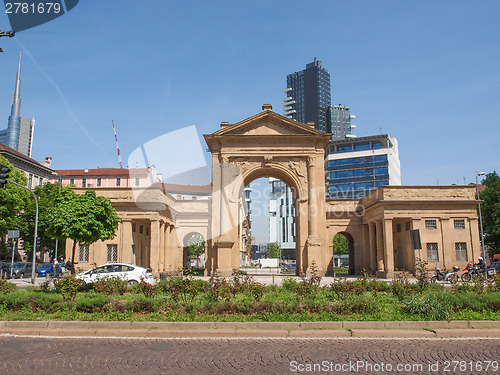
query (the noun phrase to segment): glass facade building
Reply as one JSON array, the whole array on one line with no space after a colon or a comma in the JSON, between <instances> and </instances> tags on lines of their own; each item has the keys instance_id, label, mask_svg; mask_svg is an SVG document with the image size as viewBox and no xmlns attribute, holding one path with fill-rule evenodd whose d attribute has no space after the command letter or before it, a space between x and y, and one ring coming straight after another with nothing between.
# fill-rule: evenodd
<instances>
[{"instance_id":1,"label":"glass facade building","mask_svg":"<svg viewBox=\"0 0 500 375\"><path fill-rule=\"evenodd\" d=\"M396 138L392 138L387 135L373 136L331 141L327 149L327 154L325 162L325 179L327 188L326 193L328 198L339 199L350 199L363 197L372 190L384 185L401 185L401 176L397 142Z\"/></svg>"},{"instance_id":2,"label":"glass facade building","mask_svg":"<svg viewBox=\"0 0 500 375\"><path fill-rule=\"evenodd\" d=\"M326 112L331 103L330 78L330 73L323 67L321 62L315 58L314 61L306 65L307 69L287 75L287 89L284 91L287 96L284 100L284 115L301 123L314 122L316 129L327 132Z\"/></svg>"}]
</instances>

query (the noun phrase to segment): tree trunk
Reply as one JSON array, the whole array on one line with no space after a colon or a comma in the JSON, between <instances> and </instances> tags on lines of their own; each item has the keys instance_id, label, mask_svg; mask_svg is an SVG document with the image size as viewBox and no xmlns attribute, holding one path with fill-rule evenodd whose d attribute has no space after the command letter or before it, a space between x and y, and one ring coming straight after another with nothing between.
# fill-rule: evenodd
<instances>
[{"instance_id":1,"label":"tree trunk","mask_svg":"<svg viewBox=\"0 0 500 375\"><path fill-rule=\"evenodd\" d=\"M71 271L71 274L75 274L75 266L74 268L75 260L75 255L76 243L78 242L74 241L72 251L72 255L71 260L73 264L73 267Z\"/></svg>"}]
</instances>

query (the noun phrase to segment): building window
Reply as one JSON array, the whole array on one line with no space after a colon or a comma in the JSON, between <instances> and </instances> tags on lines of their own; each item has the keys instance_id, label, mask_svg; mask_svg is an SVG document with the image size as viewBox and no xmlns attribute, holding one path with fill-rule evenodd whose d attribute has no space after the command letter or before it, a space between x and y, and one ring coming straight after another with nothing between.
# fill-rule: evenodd
<instances>
[{"instance_id":1,"label":"building window","mask_svg":"<svg viewBox=\"0 0 500 375\"><path fill-rule=\"evenodd\" d=\"M437 229L437 221L435 220L425 220L425 228L428 229Z\"/></svg>"},{"instance_id":2,"label":"building window","mask_svg":"<svg viewBox=\"0 0 500 375\"><path fill-rule=\"evenodd\" d=\"M427 260L430 262L437 262L439 261L438 252L438 243L428 243L426 244L427 248Z\"/></svg>"},{"instance_id":3,"label":"building window","mask_svg":"<svg viewBox=\"0 0 500 375\"><path fill-rule=\"evenodd\" d=\"M402 228L402 225L401 224L397 224L396 226L396 230L397 232L401 232Z\"/></svg>"},{"instance_id":4,"label":"building window","mask_svg":"<svg viewBox=\"0 0 500 375\"><path fill-rule=\"evenodd\" d=\"M146 227L146 235L149 235L149 227Z\"/></svg>"},{"instance_id":5,"label":"building window","mask_svg":"<svg viewBox=\"0 0 500 375\"><path fill-rule=\"evenodd\" d=\"M89 261L89 246L84 244L80 244L79 246L78 261L80 263L88 263Z\"/></svg>"},{"instance_id":6,"label":"building window","mask_svg":"<svg viewBox=\"0 0 500 375\"><path fill-rule=\"evenodd\" d=\"M192 196L192 200L196 200L198 198L196 196Z\"/></svg>"},{"instance_id":7,"label":"building window","mask_svg":"<svg viewBox=\"0 0 500 375\"><path fill-rule=\"evenodd\" d=\"M135 262L135 246L133 243L131 246L131 264L134 264Z\"/></svg>"},{"instance_id":8,"label":"building window","mask_svg":"<svg viewBox=\"0 0 500 375\"><path fill-rule=\"evenodd\" d=\"M81 185L82 187L86 187L86 178L82 178Z\"/></svg>"},{"instance_id":9,"label":"building window","mask_svg":"<svg viewBox=\"0 0 500 375\"><path fill-rule=\"evenodd\" d=\"M74 178L70 178L69 183L70 185L74 185L75 183L75 182Z\"/></svg>"},{"instance_id":10,"label":"building window","mask_svg":"<svg viewBox=\"0 0 500 375\"><path fill-rule=\"evenodd\" d=\"M181 200L182 198L182 196L178 194L177 196L177 200Z\"/></svg>"},{"instance_id":11,"label":"building window","mask_svg":"<svg viewBox=\"0 0 500 375\"><path fill-rule=\"evenodd\" d=\"M99 187L101 187L101 178L97 178L96 186Z\"/></svg>"},{"instance_id":12,"label":"building window","mask_svg":"<svg viewBox=\"0 0 500 375\"><path fill-rule=\"evenodd\" d=\"M135 185L136 187L140 186L140 178L135 178Z\"/></svg>"},{"instance_id":13,"label":"building window","mask_svg":"<svg viewBox=\"0 0 500 375\"><path fill-rule=\"evenodd\" d=\"M406 231L410 231L411 229L411 224L409 221L405 223L406 227Z\"/></svg>"},{"instance_id":14,"label":"building window","mask_svg":"<svg viewBox=\"0 0 500 375\"><path fill-rule=\"evenodd\" d=\"M140 225L139 231L142 235L143 231L143 225Z\"/></svg>"},{"instance_id":15,"label":"building window","mask_svg":"<svg viewBox=\"0 0 500 375\"><path fill-rule=\"evenodd\" d=\"M33 176L32 174L29 174L28 188L30 189L32 188L32 184Z\"/></svg>"},{"instance_id":16,"label":"building window","mask_svg":"<svg viewBox=\"0 0 500 375\"><path fill-rule=\"evenodd\" d=\"M122 178L118 177L116 179L116 187L120 187L121 185L121 179Z\"/></svg>"},{"instance_id":17,"label":"building window","mask_svg":"<svg viewBox=\"0 0 500 375\"><path fill-rule=\"evenodd\" d=\"M39 185L42 185L43 183L43 178L41 177L39 177Z\"/></svg>"},{"instance_id":18,"label":"building window","mask_svg":"<svg viewBox=\"0 0 500 375\"><path fill-rule=\"evenodd\" d=\"M465 262L468 261L467 254L467 247L465 242L457 242L456 244L455 242L456 260L457 261L461 261Z\"/></svg>"},{"instance_id":19,"label":"building window","mask_svg":"<svg viewBox=\"0 0 500 375\"><path fill-rule=\"evenodd\" d=\"M134 223L132 223L132 232L135 232L136 230L136 224Z\"/></svg>"},{"instance_id":20,"label":"building window","mask_svg":"<svg viewBox=\"0 0 500 375\"><path fill-rule=\"evenodd\" d=\"M108 244L107 247L107 262L117 262L117 245L115 244Z\"/></svg>"},{"instance_id":21,"label":"building window","mask_svg":"<svg viewBox=\"0 0 500 375\"><path fill-rule=\"evenodd\" d=\"M465 221L464 219L460 219L458 220L454 220L454 228L457 229L465 229Z\"/></svg>"}]
</instances>

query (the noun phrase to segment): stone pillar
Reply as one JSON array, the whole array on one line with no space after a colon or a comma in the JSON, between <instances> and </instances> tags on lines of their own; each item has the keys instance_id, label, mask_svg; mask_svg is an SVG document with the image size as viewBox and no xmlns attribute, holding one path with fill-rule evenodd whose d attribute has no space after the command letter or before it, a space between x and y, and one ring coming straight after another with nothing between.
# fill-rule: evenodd
<instances>
[{"instance_id":1,"label":"stone pillar","mask_svg":"<svg viewBox=\"0 0 500 375\"><path fill-rule=\"evenodd\" d=\"M384 251L384 242L383 229L383 225L382 221L377 221L376 224L376 236L377 250L376 255L377 253L377 271L376 276L379 277L385 277Z\"/></svg>"},{"instance_id":2,"label":"stone pillar","mask_svg":"<svg viewBox=\"0 0 500 375\"><path fill-rule=\"evenodd\" d=\"M452 243L452 237L450 232L452 229L450 226L450 218L441 218L440 223L441 235L442 241L442 245L439 253L441 264L448 270L452 270L453 265L455 258L454 254L455 250L454 243Z\"/></svg>"},{"instance_id":3,"label":"stone pillar","mask_svg":"<svg viewBox=\"0 0 500 375\"><path fill-rule=\"evenodd\" d=\"M159 271L164 271L165 269L165 223L161 222L160 221L159 232L159 244L158 248L159 258Z\"/></svg>"},{"instance_id":4,"label":"stone pillar","mask_svg":"<svg viewBox=\"0 0 500 375\"><path fill-rule=\"evenodd\" d=\"M373 223L369 223L369 253L370 271L374 273L377 271L377 250L376 227L375 223L371 222Z\"/></svg>"},{"instance_id":5,"label":"stone pillar","mask_svg":"<svg viewBox=\"0 0 500 375\"><path fill-rule=\"evenodd\" d=\"M152 219L151 222L151 229L150 233L151 237L150 242L150 266L154 272L159 272L159 262L160 240L160 221L157 219Z\"/></svg>"},{"instance_id":6,"label":"stone pillar","mask_svg":"<svg viewBox=\"0 0 500 375\"><path fill-rule=\"evenodd\" d=\"M468 261L472 263L477 262L477 257L482 256L481 251L481 246L479 226L479 221L477 217L469 218L470 234L470 238L472 251L468 250Z\"/></svg>"},{"instance_id":7,"label":"stone pillar","mask_svg":"<svg viewBox=\"0 0 500 375\"><path fill-rule=\"evenodd\" d=\"M125 263L133 263L134 261L132 251L133 238L132 235L132 221L127 219L122 219L122 248L119 254L119 261Z\"/></svg>"},{"instance_id":8,"label":"stone pillar","mask_svg":"<svg viewBox=\"0 0 500 375\"><path fill-rule=\"evenodd\" d=\"M390 278L394 277L394 255L393 232L393 226L392 219L384 219L383 221L384 229L383 227L384 241L384 254L385 264L386 278Z\"/></svg>"},{"instance_id":9,"label":"stone pillar","mask_svg":"<svg viewBox=\"0 0 500 375\"><path fill-rule=\"evenodd\" d=\"M307 250L307 266L306 273L310 275L312 270L311 267L314 260L317 270L318 276L322 276L326 275L328 263L325 266L324 255L321 251L322 249L322 242L318 234L318 215L322 215L321 211L324 207L318 207L317 190L318 186L316 184L316 175L315 157L309 156L307 162L308 194L308 227Z\"/></svg>"},{"instance_id":10,"label":"stone pillar","mask_svg":"<svg viewBox=\"0 0 500 375\"><path fill-rule=\"evenodd\" d=\"M363 250L363 261L361 267L361 268L366 270L370 270L370 241L369 226L366 224L362 224L362 228Z\"/></svg>"}]
</instances>

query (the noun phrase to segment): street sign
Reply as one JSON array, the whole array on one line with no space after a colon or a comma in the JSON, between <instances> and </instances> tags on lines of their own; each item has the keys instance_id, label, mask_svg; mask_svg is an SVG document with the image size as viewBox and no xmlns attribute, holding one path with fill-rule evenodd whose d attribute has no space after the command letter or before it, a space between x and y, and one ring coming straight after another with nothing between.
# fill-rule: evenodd
<instances>
[{"instance_id":1,"label":"street sign","mask_svg":"<svg viewBox=\"0 0 500 375\"><path fill-rule=\"evenodd\" d=\"M8 230L8 238L11 238L16 239L20 237L20 231L18 230Z\"/></svg>"}]
</instances>

